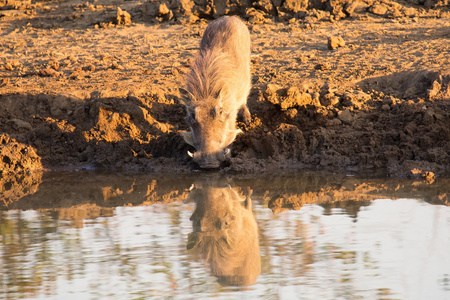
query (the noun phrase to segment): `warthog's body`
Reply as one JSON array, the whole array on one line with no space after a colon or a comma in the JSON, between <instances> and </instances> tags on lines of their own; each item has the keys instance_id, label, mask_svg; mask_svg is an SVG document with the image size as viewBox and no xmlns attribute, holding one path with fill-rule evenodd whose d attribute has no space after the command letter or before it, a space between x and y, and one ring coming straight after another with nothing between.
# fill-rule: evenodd
<instances>
[{"instance_id":1,"label":"warthog's body","mask_svg":"<svg viewBox=\"0 0 450 300\"><path fill-rule=\"evenodd\" d=\"M222 17L209 24L204 33L200 46L200 51L193 64L187 80L187 87L183 96L187 111L186 119L192 131L182 133L186 142L196 148L196 152L192 156L201 168L218 168L221 162L230 157L230 152L227 148L234 140L239 131L236 127L237 111L242 110L245 122L249 122L251 117L246 105L251 85L250 64L250 37L248 29L238 17Z\"/></svg>"}]
</instances>

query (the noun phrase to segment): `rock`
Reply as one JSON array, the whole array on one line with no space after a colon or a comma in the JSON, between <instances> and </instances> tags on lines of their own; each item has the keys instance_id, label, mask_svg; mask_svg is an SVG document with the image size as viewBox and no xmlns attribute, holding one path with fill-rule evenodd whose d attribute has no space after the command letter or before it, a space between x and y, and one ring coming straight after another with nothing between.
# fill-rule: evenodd
<instances>
[{"instance_id":1,"label":"rock","mask_svg":"<svg viewBox=\"0 0 450 300\"><path fill-rule=\"evenodd\" d=\"M368 9L371 13L382 16L385 16L389 9L389 7L387 5L383 4L374 4Z\"/></svg>"},{"instance_id":2,"label":"rock","mask_svg":"<svg viewBox=\"0 0 450 300\"><path fill-rule=\"evenodd\" d=\"M338 20L346 17L347 15L348 14L344 13L344 6L347 4L344 2L350 2L345 0L344 1L340 0L332 0L330 1L326 1L325 6L325 10L329 11L333 17L334 20Z\"/></svg>"},{"instance_id":3,"label":"rock","mask_svg":"<svg viewBox=\"0 0 450 300\"><path fill-rule=\"evenodd\" d=\"M49 68L55 69L53 70L58 70L60 66L59 62L57 61L52 61L48 64Z\"/></svg>"},{"instance_id":4,"label":"rock","mask_svg":"<svg viewBox=\"0 0 450 300\"><path fill-rule=\"evenodd\" d=\"M338 118L333 118L335 119L328 120L326 123L327 126L337 126L342 124L342 120L341 122Z\"/></svg>"},{"instance_id":5,"label":"rock","mask_svg":"<svg viewBox=\"0 0 450 300\"><path fill-rule=\"evenodd\" d=\"M265 16L263 12L254 8L249 8L251 9L247 9L246 13L246 17L250 23L255 24L261 24L265 23ZM255 31L255 28L253 28L253 31Z\"/></svg>"},{"instance_id":6,"label":"rock","mask_svg":"<svg viewBox=\"0 0 450 300\"><path fill-rule=\"evenodd\" d=\"M11 122L13 126L14 129L20 132L21 131L29 131L33 129L33 128L30 123L27 122L19 119L12 119Z\"/></svg>"},{"instance_id":7,"label":"rock","mask_svg":"<svg viewBox=\"0 0 450 300\"><path fill-rule=\"evenodd\" d=\"M159 15L161 19L159 21L164 20L168 21L172 19L174 15L172 11L172 10L169 9L166 3L161 3L159 6Z\"/></svg>"},{"instance_id":8,"label":"rock","mask_svg":"<svg viewBox=\"0 0 450 300\"><path fill-rule=\"evenodd\" d=\"M358 2L356 1L352 1L348 3L347 3L344 9L345 13L349 14L347 15L352 15L357 7L358 7Z\"/></svg>"},{"instance_id":9,"label":"rock","mask_svg":"<svg viewBox=\"0 0 450 300\"><path fill-rule=\"evenodd\" d=\"M10 83L10 79L8 78L0 78L0 87L9 85Z\"/></svg>"},{"instance_id":10,"label":"rock","mask_svg":"<svg viewBox=\"0 0 450 300\"><path fill-rule=\"evenodd\" d=\"M84 71L80 68L78 68L78 69L72 72L69 76L70 79L81 79L85 78L85 76Z\"/></svg>"},{"instance_id":11,"label":"rock","mask_svg":"<svg viewBox=\"0 0 450 300\"><path fill-rule=\"evenodd\" d=\"M349 16L353 16L357 14L365 14L369 6L369 5L363 2L355 1L349 1L351 2L347 3L344 9L345 13L349 15Z\"/></svg>"},{"instance_id":12,"label":"rock","mask_svg":"<svg viewBox=\"0 0 450 300\"><path fill-rule=\"evenodd\" d=\"M144 16L151 16L156 17L159 11L159 10L156 2L145 2L140 6L140 10Z\"/></svg>"},{"instance_id":13,"label":"rock","mask_svg":"<svg viewBox=\"0 0 450 300\"><path fill-rule=\"evenodd\" d=\"M61 73L51 68L47 68L45 69L41 69L38 73L39 76L44 77L57 77L61 75Z\"/></svg>"},{"instance_id":14,"label":"rock","mask_svg":"<svg viewBox=\"0 0 450 300\"><path fill-rule=\"evenodd\" d=\"M129 13L125 11L124 11L119 7L117 7L117 14L116 21L118 25L130 25L131 23L131 17Z\"/></svg>"},{"instance_id":15,"label":"rock","mask_svg":"<svg viewBox=\"0 0 450 300\"><path fill-rule=\"evenodd\" d=\"M161 3L159 6L159 15L166 15L170 13L170 12L169 8L168 8L166 3Z\"/></svg>"},{"instance_id":16,"label":"rock","mask_svg":"<svg viewBox=\"0 0 450 300\"><path fill-rule=\"evenodd\" d=\"M266 100L274 104L278 104L279 102L278 97L279 99L278 91L281 90L281 86L274 84L269 83L268 85L267 83L266 89L263 94Z\"/></svg>"},{"instance_id":17,"label":"rock","mask_svg":"<svg viewBox=\"0 0 450 300\"><path fill-rule=\"evenodd\" d=\"M336 49L336 48L345 46L345 42L343 38L340 36L336 36L338 37L329 37L328 40L328 49L331 50Z\"/></svg>"},{"instance_id":18,"label":"rock","mask_svg":"<svg viewBox=\"0 0 450 300\"><path fill-rule=\"evenodd\" d=\"M195 15L191 14L190 15L179 17L178 20L182 25L191 24L192 24L198 21L199 19L199 17Z\"/></svg>"},{"instance_id":19,"label":"rock","mask_svg":"<svg viewBox=\"0 0 450 300\"><path fill-rule=\"evenodd\" d=\"M5 70L9 70L9 71L13 70L13 67L11 63L9 62L4 65Z\"/></svg>"},{"instance_id":20,"label":"rock","mask_svg":"<svg viewBox=\"0 0 450 300\"><path fill-rule=\"evenodd\" d=\"M413 86L413 87L408 88L404 93L404 98L411 98L415 96L418 92L417 88Z\"/></svg>"},{"instance_id":21,"label":"rock","mask_svg":"<svg viewBox=\"0 0 450 300\"><path fill-rule=\"evenodd\" d=\"M295 14L301 11L305 11L308 8L309 2L308 0L285 0L282 5L281 8L286 12Z\"/></svg>"},{"instance_id":22,"label":"rock","mask_svg":"<svg viewBox=\"0 0 450 300\"><path fill-rule=\"evenodd\" d=\"M296 87L290 87L286 92L286 97L283 98L280 103L281 109L284 110L298 106L304 106L312 104L312 98L310 94L305 92L300 92L298 88Z\"/></svg>"},{"instance_id":23,"label":"rock","mask_svg":"<svg viewBox=\"0 0 450 300\"><path fill-rule=\"evenodd\" d=\"M319 64L315 65L314 69L322 71L330 69L331 67L329 63L322 63L324 64Z\"/></svg>"},{"instance_id":24,"label":"rock","mask_svg":"<svg viewBox=\"0 0 450 300\"><path fill-rule=\"evenodd\" d=\"M338 119L342 121L344 123L348 124L352 122L354 118L349 110L342 110L338 112Z\"/></svg>"},{"instance_id":25,"label":"rock","mask_svg":"<svg viewBox=\"0 0 450 300\"><path fill-rule=\"evenodd\" d=\"M120 70L124 68L115 61L112 61L110 68L114 70Z\"/></svg>"},{"instance_id":26,"label":"rock","mask_svg":"<svg viewBox=\"0 0 450 300\"><path fill-rule=\"evenodd\" d=\"M180 0L180 12L181 16L191 16L192 14L192 10L195 4L195 2L190 0Z\"/></svg>"},{"instance_id":27,"label":"rock","mask_svg":"<svg viewBox=\"0 0 450 300\"><path fill-rule=\"evenodd\" d=\"M437 81L439 80L434 80L432 84L430 89L427 90L428 98L429 101L433 100L440 91L441 89L441 84Z\"/></svg>"},{"instance_id":28,"label":"rock","mask_svg":"<svg viewBox=\"0 0 450 300\"><path fill-rule=\"evenodd\" d=\"M321 105L326 106L333 106L339 103L340 98L334 95L336 94L332 93L326 93L320 100Z\"/></svg>"},{"instance_id":29,"label":"rock","mask_svg":"<svg viewBox=\"0 0 450 300\"><path fill-rule=\"evenodd\" d=\"M157 17L160 21L165 20L171 20L175 13L171 10L169 5L164 1L147 1L141 5L140 9L144 15L153 17ZM189 3L185 1L181 1L179 6L177 6L180 11L176 12L179 16L184 16L191 15L191 11L194 3Z\"/></svg>"},{"instance_id":30,"label":"rock","mask_svg":"<svg viewBox=\"0 0 450 300\"><path fill-rule=\"evenodd\" d=\"M342 102L343 106L352 107L358 108L359 110L364 104L364 103L371 100L371 96L368 94L361 91L355 90L357 91L353 91L344 93Z\"/></svg>"},{"instance_id":31,"label":"rock","mask_svg":"<svg viewBox=\"0 0 450 300\"><path fill-rule=\"evenodd\" d=\"M90 64L86 65L83 67L82 68L83 72L84 71L94 72L95 70L95 66L93 64Z\"/></svg>"},{"instance_id":32,"label":"rock","mask_svg":"<svg viewBox=\"0 0 450 300\"><path fill-rule=\"evenodd\" d=\"M273 12L274 8L274 7L271 0L260 0L254 3L253 2L253 6L257 9L269 14Z\"/></svg>"}]
</instances>

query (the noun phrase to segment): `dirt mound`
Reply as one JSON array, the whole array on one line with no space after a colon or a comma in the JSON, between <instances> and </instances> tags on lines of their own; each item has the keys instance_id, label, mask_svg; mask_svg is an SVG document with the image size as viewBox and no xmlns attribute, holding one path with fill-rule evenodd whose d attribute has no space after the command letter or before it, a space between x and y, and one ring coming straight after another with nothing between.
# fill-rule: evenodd
<instances>
[{"instance_id":1,"label":"dirt mound","mask_svg":"<svg viewBox=\"0 0 450 300\"><path fill-rule=\"evenodd\" d=\"M365 0L356 1L344 0L261 0L257 1L241 0L192 1L186 0L147 0L137 10L143 16L160 22L165 21L178 20L184 23L194 22L199 18L216 18L225 15L240 15L255 23L271 22L272 16L280 20L299 19L309 23L324 19L332 21L350 17L362 16L368 13L386 18L415 17L421 15L421 9L435 9L438 15L449 11L449 0L435 1L421 1L417 0L401 1L393 1L385 0L381 1Z\"/></svg>"},{"instance_id":2,"label":"dirt mound","mask_svg":"<svg viewBox=\"0 0 450 300\"><path fill-rule=\"evenodd\" d=\"M33 148L24 144L18 142L5 134L0 134L0 175L5 176L9 174L21 173L36 170L42 169L41 158L38 156ZM24 130L31 130L31 125L25 121L18 119L12 119L10 123L12 127L19 131Z\"/></svg>"},{"instance_id":3,"label":"dirt mound","mask_svg":"<svg viewBox=\"0 0 450 300\"><path fill-rule=\"evenodd\" d=\"M401 98L410 100L419 99L425 99L432 102L435 98L447 100L450 100L450 72L448 71L443 72L426 70L419 70L421 71L395 73L388 76L369 78L360 82L359 86L364 89L369 90L374 90L388 94L396 98Z\"/></svg>"},{"instance_id":4,"label":"dirt mound","mask_svg":"<svg viewBox=\"0 0 450 300\"><path fill-rule=\"evenodd\" d=\"M176 123L183 119L184 111L183 106L173 104L166 107L136 97L116 98L98 98L98 93L93 93L92 97L85 99L76 98L72 95L49 95L41 94L33 96L7 95L0 95L1 116L5 118L17 117L0 127L4 132L8 132L19 140L33 145L36 152L31 147L21 146L6 135L2 136L3 146L1 151L5 171L11 171L32 170L41 168L39 157L43 157L44 166L57 168L78 165L87 168L93 167L102 168L120 167L126 163L129 167L134 163L144 167L153 156L159 157L163 156L178 157L177 153L168 150L168 142L173 140L171 149L176 149L184 145L178 135L170 134L174 129L174 124L159 122L156 118L168 119L169 114ZM174 111L179 116L172 116ZM160 145L165 145L162 150Z\"/></svg>"}]
</instances>

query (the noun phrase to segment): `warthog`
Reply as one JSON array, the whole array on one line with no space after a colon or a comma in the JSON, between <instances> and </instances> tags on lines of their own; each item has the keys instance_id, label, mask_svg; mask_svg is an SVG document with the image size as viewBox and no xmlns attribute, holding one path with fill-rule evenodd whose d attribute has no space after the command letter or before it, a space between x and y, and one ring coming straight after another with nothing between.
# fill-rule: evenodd
<instances>
[{"instance_id":1,"label":"warthog","mask_svg":"<svg viewBox=\"0 0 450 300\"><path fill-rule=\"evenodd\" d=\"M261 271L261 265L257 224L251 209L250 188L247 192L246 198L235 188L215 186L208 187L197 188L191 192L190 198L196 200L196 208L190 219L193 225L193 232L188 236L187 250L195 247L210 266L212 274L217 277L220 284L228 286L246 286L254 284ZM245 200L245 207L239 202Z\"/></svg>"},{"instance_id":2,"label":"warthog","mask_svg":"<svg viewBox=\"0 0 450 300\"><path fill-rule=\"evenodd\" d=\"M239 110L247 124L251 121L251 116L247 106L247 98L249 94L251 85L250 64L250 34L244 23L237 17L225 16L210 23L206 29L200 44L200 51L191 67L190 73L187 79L186 89L180 89L183 101L186 106L187 114L186 118L191 130L187 132L182 132L185 141L196 149L196 153L187 152L201 168L218 168L222 162L231 157L229 146L242 131L236 128L236 121Z\"/></svg>"}]
</instances>

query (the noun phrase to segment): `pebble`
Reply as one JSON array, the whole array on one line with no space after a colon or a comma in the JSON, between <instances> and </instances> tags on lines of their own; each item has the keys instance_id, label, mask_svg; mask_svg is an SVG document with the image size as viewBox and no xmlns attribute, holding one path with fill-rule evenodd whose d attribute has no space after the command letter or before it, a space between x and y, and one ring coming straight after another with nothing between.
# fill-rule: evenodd
<instances>
[{"instance_id":1,"label":"pebble","mask_svg":"<svg viewBox=\"0 0 450 300\"><path fill-rule=\"evenodd\" d=\"M345 46L345 42L343 38L341 36L337 36L335 37L329 37L328 40L328 49L331 50L336 49L336 48Z\"/></svg>"},{"instance_id":2,"label":"pebble","mask_svg":"<svg viewBox=\"0 0 450 300\"><path fill-rule=\"evenodd\" d=\"M352 122L353 121L353 117L350 111L348 110L342 110L338 112L338 117L343 123L347 123L347 124Z\"/></svg>"}]
</instances>

